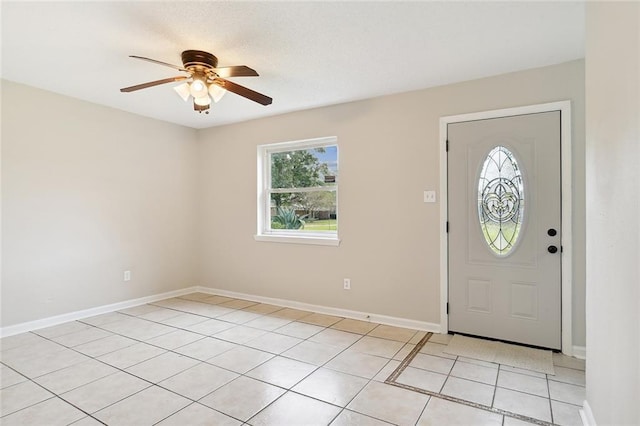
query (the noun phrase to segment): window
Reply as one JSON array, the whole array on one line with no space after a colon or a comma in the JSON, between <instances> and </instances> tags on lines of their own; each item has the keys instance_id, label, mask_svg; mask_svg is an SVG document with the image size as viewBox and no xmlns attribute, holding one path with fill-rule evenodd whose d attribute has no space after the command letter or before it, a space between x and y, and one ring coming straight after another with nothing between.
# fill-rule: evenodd
<instances>
[{"instance_id":1,"label":"window","mask_svg":"<svg viewBox=\"0 0 640 426\"><path fill-rule=\"evenodd\" d=\"M338 153L337 138L330 137L318 139L264 145L258 146L258 232L255 238L260 241L272 241L309 244L338 245L338 215L337 206L338 184Z\"/></svg>"},{"instance_id":2,"label":"window","mask_svg":"<svg viewBox=\"0 0 640 426\"><path fill-rule=\"evenodd\" d=\"M507 256L515 246L518 240L523 222L525 206L524 189L522 174L519 166L513 153L503 146L497 146L491 150L485 159L478 183L478 216L483 235L488 246L495 255L502 256Z\"/></svg>"}]
</instances>

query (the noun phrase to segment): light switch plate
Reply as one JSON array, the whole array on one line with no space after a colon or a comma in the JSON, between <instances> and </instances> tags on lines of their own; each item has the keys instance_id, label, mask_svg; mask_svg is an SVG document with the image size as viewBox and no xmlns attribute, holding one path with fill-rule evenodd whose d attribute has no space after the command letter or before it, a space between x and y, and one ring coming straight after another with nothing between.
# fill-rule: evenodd
<instances>
[{"instance_id":1,"label":"light switch plate","mask_svg":"<svg viewBox=\"0 0 640 426\"><path fill-rule=\"evenodd\" d=\"M436 201L436 191L431 190L429 191L424 191L424 202L427 203L435 203Z\"/></svg>"}]
</instances>

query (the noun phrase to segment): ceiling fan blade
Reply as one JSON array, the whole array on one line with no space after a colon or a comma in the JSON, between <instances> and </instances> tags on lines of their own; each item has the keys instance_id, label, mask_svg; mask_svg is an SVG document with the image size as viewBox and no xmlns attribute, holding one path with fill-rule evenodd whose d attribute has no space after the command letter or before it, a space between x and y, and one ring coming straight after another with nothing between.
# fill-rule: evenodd
<instances>
[{"instance_id":1,"label":"ceiling fan blade","mask_svg":"<svg viewBox=\"0 0 640 426\"><path fill-rule=\"evenodd\" d=\"M256 71L249 67L244 65L239 66L235 66L216 68L215 71L218 76L222 78L235 77L256 76L260 76Z\"/></svg>"},{"instance_id":2,"label":"ceiling fan blade","mask_svg":"<svg viewBox=\"0 0 640 426\"><path fill-rule=\"evenodd\" d=\"M170 67L176 69L180 71L188 72L187 70L182 67L164 62L144 57L134 55L130 55L129 57L138 59L158 64Z\"/></svg>"},{"instance_id":3,"label":"ceiling fan blade","mask_svg":"<svg viewBox=\"0 0 640 426\"><path fill-rule=\"evenodd\" d=\"M225 79L220 78L215 80L215 83L227 90L232 92L263 105L270 105L272 102L272 98L254 91L243 86L237 84Z\"/></svg>"},{"instance_id":4,"label":"ceiling fan blade","mask_svg":"<svg viewBox=\"0 0 640 426\"><path fill-rule=\"evenodd\" d=\"M121 92L131 92L151 87L168 83L180 81L190 78L186 76L176 76L178 77L173 77L155 81L149 82L128 87L120 89Z\"/></svg>"}]
</instances>

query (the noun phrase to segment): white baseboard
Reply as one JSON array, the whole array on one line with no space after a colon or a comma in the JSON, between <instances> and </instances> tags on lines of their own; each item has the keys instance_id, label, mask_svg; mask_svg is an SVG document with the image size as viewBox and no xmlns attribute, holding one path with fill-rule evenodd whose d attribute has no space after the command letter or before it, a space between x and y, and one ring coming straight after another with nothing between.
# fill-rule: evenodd
<instances>
[{"instance_id":1,"label":"white baseboard","mask_svg":"<svg viewBox=\"0 0 640 426\"><path fill-rule=\"evenodd\" d=\"M297 309L354 319L379 323L392 326L408 328L437 333L441 332L441 324L403 318L312 304L283 299L260 296L201 286L194 286L186 288L144 297L69 313L18 324L0 328L0 337L6 337L21 333L27 332L93 316L116 311L169 298L180 296L195 292L200 292L214 295L214 294ZM586 358L586 349L582 346L573 346L573 356L582 359Z\"/></svg>"},{"instance_id":2,"label":"white baseboard","mask_svg":"<svg viewBox=\"0 0 640 426\"><path fill-rule=\"evenodd\" d=\"M282 299L254 295L219 289L200 286L195 291L211 294L215 294L230 297L237 298L291 308L310 311L319 313L372 322L381 324L439 333L441 328L440 324L376 314L312 304Z\"/></svg>"},{"instance_id":3,"label":"white baseboard","mask_svg":"<svg viewBox=\"0 0 640 426\"><path fill-rule=\"evenodd\" d=\"M106 305L54 316L0 328L0 337L6 337L18 334L48 327L93 316L116 311L169 298L176 297L195 292L197 287L189 287L182 289L163 293Z\"/></svg>"},{"instance_id":4,"label":"white baseboard","mask_svg":"<svg viewBox=\"0 0 640 426\"><path fill-rule=\"evenodd\" d=\"M584 426L597 426L594 416L589 404L588 403L586 399L583 404L583 408L579 410L581 419Z\"/></svg>"},{"instance_id":5,"label":"white baseboard","mask_svg":"<svg viewBox=\"0 0 640 426\"><path fill-rule=\"evenodd\" d=\"M578 346L574 345L573 347L573 351L572 356L581 359L586 359L586 347L584 346Z\"/></svg>"},{"instance_id":6,"label":"white baseboard","mask_svg":"<svg viewBox=\"0 0 640 426\"><path fill-rule=\"evenodd\" d=\"M0 328L0 337L6 337L57 325L63 323L82 319L97 315L116 311L173 297L177 297L195 292L200 292L210 294L215 294L269 304L355 319L374 322L382 324L433 332L438 333L441 325L426 322L396 317L381 315L305 303L288 300L253 295L225 290L199 286L193 286L187 288L144 297L116 303L68 313Z\"/></svg>"}]
</instances>

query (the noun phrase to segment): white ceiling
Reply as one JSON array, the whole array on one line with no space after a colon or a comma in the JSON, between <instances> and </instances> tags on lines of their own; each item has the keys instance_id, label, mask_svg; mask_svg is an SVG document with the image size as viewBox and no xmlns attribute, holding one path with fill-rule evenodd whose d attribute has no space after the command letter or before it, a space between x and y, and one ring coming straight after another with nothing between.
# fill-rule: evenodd
<instances>
[{"instance_id":1,"label":"white ceiling","mask_svg":"<svg viewBox=\"0 0 640 426\"><path fill-rule=\"evenodd\" d=\"M2 30L2 78L130 112L195 128L203 128L304 109L430 87L567 61L584 57L584 2L400 2L192 2L10 2L2 0L1 8ZM180 65L180 52L189 49L205 50L217 55L220 66L245 64L257 70L261 77L235 78L231 80L274 98L273 104L265 107L230 93L213 106L209 115L198 114L172 90L173 83L130 93L120 93L119 88L182 74L170 68L127 57L137 55Z\"/></svg>"}]
</instances>

